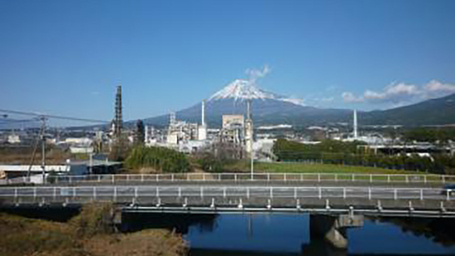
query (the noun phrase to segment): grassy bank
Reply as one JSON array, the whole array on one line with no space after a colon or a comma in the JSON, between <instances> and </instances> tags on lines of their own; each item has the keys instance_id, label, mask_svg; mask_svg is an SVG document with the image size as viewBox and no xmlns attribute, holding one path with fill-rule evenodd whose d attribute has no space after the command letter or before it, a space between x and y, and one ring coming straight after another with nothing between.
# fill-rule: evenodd
<instances>
[{"instance_id":1,"label":"grassy bank","mask_svg":"<svg viewBox=\"0 0 455 256\"><path fill-rule=\"evenodd\" d=\"M412 171L388 169L372 167L358 166L336 165L331 164L309 163L287 162L278 162L268 163L256 162L254 165L254 170L258 172L301 173L354 173L377 174L416 174L421 172ZM240 161L224 165L224 170L228 172L230 171L235 172L242 171L246 172L250 170L250 161Z\"/></svg>"},{"instance_id":2,"label":"grassy bank","mask_svg":"<svg viewBox=\"0 0 455 256\"><path fill-rule=\"evenodd\" d=\"M4 213L0 213L0 256L27 256L31 255L48 256L60 255L65 256L102 256L107 255L120 256L134 255L138 256L147 255L157 255L176 256L185 254L185 246L181 237L166 230L148 230L127 234L116 233L112 223L112 207L108 205L86 205L79 215L64 223L25 218Z\"/></svg>"}]
</instances>

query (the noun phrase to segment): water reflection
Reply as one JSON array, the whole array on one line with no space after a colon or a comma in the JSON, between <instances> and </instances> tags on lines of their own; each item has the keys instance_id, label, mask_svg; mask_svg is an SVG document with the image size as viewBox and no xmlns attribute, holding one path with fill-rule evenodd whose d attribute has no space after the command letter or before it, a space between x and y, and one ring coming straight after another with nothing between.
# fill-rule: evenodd
<instances>
[{"instance_id":1,"label":"water reflection","mask_svg":"<svg viewBox=\"0 0 455 256\"><path fill-rule=\"evenodd\" d=\"M216 227L217 219L218 215L212 214L175 214L153 213L122 213L122 224L120 230L124 232L134 232L145 229L156 228L163 228L176 231L181 234L188 234L190 228L193 229L202 234L206 233L210 233L214 231Z\"/></svg>"},{"instance_id":2,"label":"water reflection","mask_svg":"<svg viewBox=\"0 0 455 256\"><path fill-rule=\"evenodd\" d=\"M179 214L142 214L128 213L123 216L122 231L135 231L147 228L162 228L173 229L183 234L190 246L189 254L193 256L216 255L310 255L333 256L356 255L455 255L455 248L453 244L454 220L430 219L384 219L366 220L364 227L347 230L349 245L347 250L337 250L333 248L321 238L310 234L309 225L309 216L304 214L294 214L282 215L278 214L244 215L201 215ZM450 232L443 231L448 227L452 228Z\"/></svg>"}]
</instances>

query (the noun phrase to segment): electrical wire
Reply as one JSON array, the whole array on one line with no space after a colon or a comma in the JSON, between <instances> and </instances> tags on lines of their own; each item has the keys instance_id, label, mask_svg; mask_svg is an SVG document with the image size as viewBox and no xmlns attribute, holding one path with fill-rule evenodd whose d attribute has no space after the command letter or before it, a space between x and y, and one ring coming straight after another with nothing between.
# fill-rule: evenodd
<instances>
[{"instance_id":1,"label":"electrical wire","mask_svg":"<svg viewBox=\"0 0 455 256\"><path fill-rule=\"evenodd\" d=\"M81 118L64 116L58 115L54 115L31 112L19 111L14 110L0 109L0 113L5 113L21 115L33 116L43 118L41 117L47 118L58 119L76 121L86 122L95 123L109 123L109 121L103 120L93 119Z\"/></svg>"}]
</instances>

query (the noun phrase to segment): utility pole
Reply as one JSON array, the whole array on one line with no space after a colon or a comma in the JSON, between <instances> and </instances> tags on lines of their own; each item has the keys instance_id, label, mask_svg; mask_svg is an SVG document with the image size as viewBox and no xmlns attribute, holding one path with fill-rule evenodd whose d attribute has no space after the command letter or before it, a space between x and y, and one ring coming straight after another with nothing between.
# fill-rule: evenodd
<instances>
[{"instance_id":1,"label":"utility pole","mask_svg":"<svg viewBox=\"0 0 455 256\"><path fill-rule=\"evenodd\" d=\"M45 146L46 142L45 135L46 121L46 117L44 116L42 116L40 117L41 121L41 151L42 149L41 156L41 160L42 176L43 184L47 183L46 182L45 171L45 164L46 166L45 159Z\"/></svg>"},{"instance_id":2,"label":"utility pole","mask_svg":"<svg viewBox=\"0 0 455 256\"><path fill-rule=\"evenodd\" d=\"M90 175L93 174L93 153L90 153L89 156L89 173Z\"/></svg>"},{"instance_id":3,"label":"utility pole","mask_svg":"<svg viewBox=\"0 0 455 256\"><path fill-rule=\"evenodd\" d=\"M253 138L253 124L251 112L251 106L252 100L248 98L247 105L247 110L246 131L246 135L247 139L246 144L246 149L249 154L250 152L250 164L251 180L255 179L254 178L254 159Z\"/></svg>"},{"instance_id":4,"label":"utility pole","mask_svg":"<svg viewBox=\"0 0 455 256\"><path fill-rule=\"evenodd\" d=\"M254 178L254 151L252 150L250 154L250 166L251 176L251 180L255 179Z\"/></svg>"}]
</instances>

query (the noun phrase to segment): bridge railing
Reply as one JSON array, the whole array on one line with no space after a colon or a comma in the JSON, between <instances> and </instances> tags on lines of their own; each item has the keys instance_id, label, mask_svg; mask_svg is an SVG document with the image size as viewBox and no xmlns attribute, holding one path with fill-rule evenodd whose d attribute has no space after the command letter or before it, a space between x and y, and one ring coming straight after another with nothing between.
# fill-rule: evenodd
<instances>
[{"instance_id":1,"label":"bridge railing","mask_svg":"<svg viewBox=\"0 0 455 256\"><path fill-rule=\"evenodd\" d=\"M153 197L160 198L170 197L181 198L195 197L202 198L206 197L213 198L217 197L228 198L265 198L269 199L278 198L283 198L306 199L310 198L319 199L329 199L333 198L346 199L361 199L376 200L380 199L401 200L431 200L450 201L454 199L452 190L429 188L392 188L370 187L330 187L322 186L300 187L283 187L273 186L269 187L259 186L148 186L132 186L125 185L121 186L68 186L64 187L54 186L44 187L40 186L30 187L0 187L0 199L12 199L16 200L24 198L39 199L48 199L61 200L71 198L81 198L97 200L107 199L115 201L121 197L132 198L145 197L149 198Z\"/></svg>"},{"instance_id":2,"label":"bridge railing","mask_svg":"<svg viewBox=\"0 0 455 256\"><path fill-rule=\"evenodd\" d=\"M197 182L209 181L213 182L220 181L242 182L243 181L256 181L271 182L275 181L286 182L351 182L378 183L438 183L442 184L449 183L455 183L455 175L417 174L373 174L351 173L252 173L172 173L168 174L111 174L89 175L63 175L49 176L46 183L55 184L94 183L133 183L156 182L166 182L199 181Z\"/></svg>"}]
</instances>

